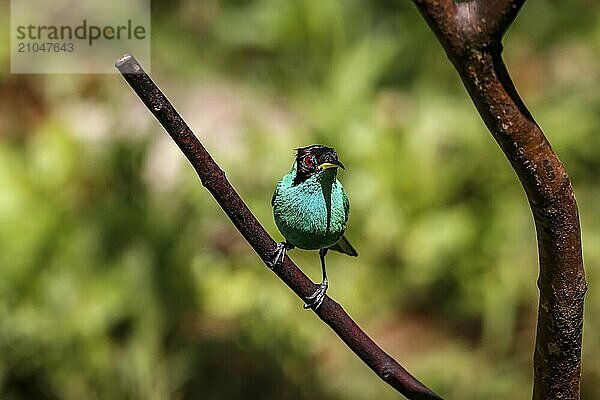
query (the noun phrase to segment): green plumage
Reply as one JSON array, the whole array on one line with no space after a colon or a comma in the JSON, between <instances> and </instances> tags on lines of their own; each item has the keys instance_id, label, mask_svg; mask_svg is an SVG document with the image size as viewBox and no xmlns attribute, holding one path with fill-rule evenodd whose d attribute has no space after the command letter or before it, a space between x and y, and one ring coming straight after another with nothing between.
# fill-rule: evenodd
<instances>
[{"instance_id":1,"label":"green plumage","mask_svg":"<svg viewBox=\"0 0 600 400\"><path fill-rule=\"evenodd\" d=\"M336 178L338 168L344 169L344 165L340 162L334 149L323 145L313 145L297 149L296 157L292 170L279 181L272 198L272 203L275 222L286 240L278 244L273 260L267 263L272 268L283 265L286 251L295 247L310 250L319 250L323 278L316 291L311 295L306 297L304 308L318 309L325 299L328 283L326 272L325 259L328 250L335 250L353 256L357 256L357 252L344 236L349 214L349 202L342 185Z\"/></svg>"},{"instance_id":2,"label":"green plumage","mask_svg":"<svg viewBox=\"0 0 600 400\"><path fill-rule=\"evenodd\" d=\"M315 249L330 248L355 256L356 252L344 238L344 245L334 246L342 239L349 216L349 202L342 185L336 178L336 169L328 169L311 176L302 183L294 185L297 171L296 162L291 171L282 178L276 187L272 202L275 221L280 231L289 243L299 248L311 250Z\"/></svg>"}]
</instances>

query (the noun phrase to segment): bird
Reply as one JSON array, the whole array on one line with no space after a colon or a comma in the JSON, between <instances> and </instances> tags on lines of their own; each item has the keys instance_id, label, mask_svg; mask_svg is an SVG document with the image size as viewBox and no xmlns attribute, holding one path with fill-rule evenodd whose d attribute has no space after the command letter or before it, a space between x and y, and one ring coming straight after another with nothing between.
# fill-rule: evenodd
<instances>
[{"instance_id":1,"label":"bird","mask_svg":"<svg viewBox=\"0 0 600 400\"><path fill-rule=\"evenodd\" d=\"M341 183L337 178L338 168L346 170L334 149L323 145L316 144L295 149L296 153L294 162L291 169L278 183L273 194L271 202L275 223L286 241L278 243L273 259L268 265L272 268L282 265L286 252L296 247L307 250L319 250L322 273L322 281L315 292L308 297L304 308L318 309L324 300L328 285L325 263L325 256L330 249L355 257L359 255L344 235L348 220L350 207L348 198Z\"/></svg>"}]
</instances>

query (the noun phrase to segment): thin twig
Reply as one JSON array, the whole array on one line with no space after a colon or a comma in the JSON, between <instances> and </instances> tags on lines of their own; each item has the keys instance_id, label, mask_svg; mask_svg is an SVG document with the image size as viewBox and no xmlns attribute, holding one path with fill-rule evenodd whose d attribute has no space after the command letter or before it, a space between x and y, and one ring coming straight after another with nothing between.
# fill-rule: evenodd
<instances>
[{"instance_id":1,"label":"thin twig","mask_svg":"<svg viewBox=\"0 0 600 400\"><path fill-rule=\"evenodd\" d=\"M564 167L518 94L502 59L502 36L514 19L525 0L476 0L456 4L453 0L413 0L417 7L436 35L459 74L481 117L510 162L525 189L533 215L537 232L540 274L538 281L540 296L536 344L534 356L534 399L580 399L580 371L583 317L583 300L587 288L582 258L581 239L578 211L570 180Z\"/></svg>"},{"instance_id":2,"label":"thin twig","mask_svg":"<svg viewBox=\"0 0 600 400\"><path fill-rule=\"evenodd\" d=\"M226 178L224 173L215 162L172 105L139 64L132 55L125 55L114 64L132 88L183 152L196 171L202 183L209 191L244 237L264 262L270 261L276 249L276 243L261 225ZM352 351L382 379L409 399L420 400L440 400L442 399L407 372L402 366L386 353L357 325L337 302L326 296L325 300L315 312L346 344ZM272 271L306 303L308 296L315 292L317 286L286 256L282 267Z\"/></svg>"}]
</instances>

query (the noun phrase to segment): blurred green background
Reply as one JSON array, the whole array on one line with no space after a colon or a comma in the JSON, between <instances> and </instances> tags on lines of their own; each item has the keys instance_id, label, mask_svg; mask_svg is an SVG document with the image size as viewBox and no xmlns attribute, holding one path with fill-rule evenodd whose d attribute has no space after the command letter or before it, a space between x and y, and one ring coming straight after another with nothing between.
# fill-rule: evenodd
<instances>
[{"instance_id":1,"label":"blurred green background","mask_svg":"<svg viewBox=\"0 0 600 400\"><path fill-rule=\"evenodd\" d=\"M269 203L275 184L291 165L294 147L317 143L334 146L348 169L339 175L352 202L348 236L361 254L355 259L334 254L329 257L330 292L380 345L429 386L448 399L524 399L530 397L537 302L537 259L534 226L522 188L495 142L485 128L442 49L410 1L303 0L153 1L152 76L182 113L263 225L280 241ZM8 47L0 47L0 399L391 399L399 397L352 354L262 263L226 218L177 149L119 75L10 75ZM600 162L600 3L590 0L563 2L543 0L527 2L505 40L505 57L516 86L567 167L572 178L580 208L589 289L585 309L582 398L600 399L600 292L594 288L600 276L600 211L598 207ZM317 253L296 250L289 254L315 280L321 278ZM3 0L0 16L2 43L8 43L8 3Z\"/></svg>"}]
</instances>

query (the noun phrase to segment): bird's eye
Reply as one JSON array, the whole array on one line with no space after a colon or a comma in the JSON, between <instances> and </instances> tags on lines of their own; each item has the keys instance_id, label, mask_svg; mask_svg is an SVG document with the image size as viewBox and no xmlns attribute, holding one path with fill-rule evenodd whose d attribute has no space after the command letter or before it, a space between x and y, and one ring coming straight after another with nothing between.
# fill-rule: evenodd
<instances>
[{"instance_id":1,"label":"bird's eye","mask_svg":"<svg viewBox=\"0 0 600 400\"><path fill-rule=\"evenodd\" d=\"M312 157L310 156L306 156L303 161L304 165L308 168L312 168L314 166L314 162Z\"/></svg>"}]
</instances>

